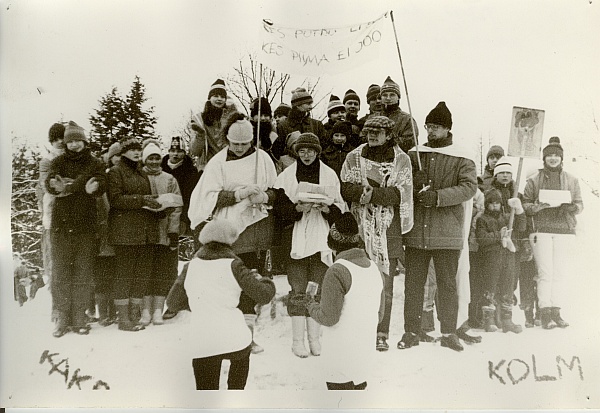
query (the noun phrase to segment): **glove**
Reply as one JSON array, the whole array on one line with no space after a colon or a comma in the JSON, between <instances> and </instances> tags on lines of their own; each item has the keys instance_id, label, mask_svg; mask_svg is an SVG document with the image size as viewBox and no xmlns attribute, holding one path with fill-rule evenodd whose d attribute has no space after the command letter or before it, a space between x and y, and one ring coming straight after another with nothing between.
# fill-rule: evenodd
<instances>
[{"instance_id":1,"label":"glove","mask_svg":"<svg viewBox=\"0 0 600 413\"><path fill-rule=\"evenodd\" d=\"M500 231L501 239L502 246L510 251L514 253L516 250L516 248L511 238L511 236L512 230L508 230L508 228L506 227L502 227Z\"/></svg>"},{"instance_id":2,"label":"glove","mask_svg":"<svg viewBox=\"0 0 600 413\"><path fill-rule=\"evenodd\" d=\"M578 208L576 204L572 203L564 203L560 205L560 210L565 214L570 213L568 214L573 214L577 212L578 210Z\"/></svg>"},{"instance_id":3,"label":"glove","mask_svg":"<svg viewBox=\"0 0 600 413\"><path fill-rule=\"evenodd\" d=\"M178 248L179 239L179 235L176 233L168 233L167 235L169 239L169 246L171 250L174 250Z\"/></svg>"},{"instance_id":4,"label":"glove","mask_svg":"<svg viewBox=\"0 0 600 413\"><path fill-rule=\"evenodd\" d=\"M361 194L360 201L361 204L366 204L370 203L373 193L373 188L369 185L367 185L363 187L363 193Z\"/></svg>"},{"instance_id":5,"label":"glove","mask_svg":"<svg viewBox=\"0 0 600 413\"><path fill-rule=\"evenodd\" d=\"M296 211L304 213L309 212L312 208L313 203L308 203L299 201L296 205L295 207Z\"/></svg>"},{"instance_id":6,"label":"glove","mask_svg":"<svg viewBox=\"0 0 600 413\"><path fill-rule=\"evenodd\" d=\"M258 192L260 193L254 194L249 196L249 199L252 204L264 204L268 203L268 196L266 192L262 191Z\"/></svg>"},{"instance_id":7,"label":"glove","mask_svg":"<svg viewBox=\"0 0 600 413\"><path fill-rule=\"evenodd\" d=\"M162 206L161 205L158 201L156 201L157 196L155 195L143 195L142 200L142 205L152 209L158 209Z\"/></svg>"},{"instance_id":8,"label":"glove","mask_svg":"<svg viewBox=\"0 0 600 413\"><path fill-rule=\"evenodd\" d=\"M428 184L428 180L427 175L424 171L420 170L413 175L413 190L418 192L419 191Z\"/></svg>"},{"instance_id":9,"label":"glove","mask_svg":"<svg viewBox=\"0 0 600 413\"><path fill-rule=\"evenodd\" d=\"M86 183L85 186L85 190L87 194L91 194L95 193L98 189L99 188L99 184L95 177L91 177Z\"/></svg>"},{"instance_id":10,"label":"glove","mask_svg":"<svg viewBox=\"0 0 600 413\"><path fill-rule=\"evenodd\" d=\"M255 195L259 193L259 191L258 187L254 186L245 186L240 188L235 191L235 197L238 202L252 195Z\"/></svg>"},{"instance_id":11,"label":"glove","mask_svg":"<svg viewBox=\"0 0 600 413\"><path fill-rule=\"evenodd\" d=\"M516 198L509 198L507 202L509 206L513 209L514 209L516 214L519 215L524 213L524 210L520 199L515 197Z\"/></svg>"},{"instance_id":12,"label":"glove","mask_svg":"<svg viewBox=\"0 0 600 413\"><path fill-rule=\"evenodd\" d=\"M436 207L437 205L437 192L432 190L426 190L428 191L421 192L417 194L417 200L425 207Z\"/></svg>"}]
</instances>

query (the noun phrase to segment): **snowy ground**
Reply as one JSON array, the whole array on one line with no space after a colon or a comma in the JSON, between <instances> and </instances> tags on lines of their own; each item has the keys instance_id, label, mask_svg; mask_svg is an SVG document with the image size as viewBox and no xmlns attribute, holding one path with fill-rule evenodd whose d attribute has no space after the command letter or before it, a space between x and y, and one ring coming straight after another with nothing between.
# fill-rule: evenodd
<instances>
[{"instance_id":1,"label":"snowy ground","mask_svg":"<svg viewBox=\"0 0 600 413\"><path fill-rule=\"evenodd\" d=\"M179 347L189 313L182 313L162 326L151 326L139 333L120 332L115 325L104 328L94 324L89 336L79 336L71 333L59 339L51 337L53 326L50 322L50 298L47 289L40 290L37 297L20 308L15 302L3 316L2 335L2 396L0 404L7 407L74 407L78 406L129 407L254 407L414 408L461 409L600 408L600 321L597 298L600 285L597 239L600 205L599 199L585 191L584 196L586 210L580 219L578 239L570 247L573 267L567 293L570 299L561 312L571 326L566 329L543 330L539 327L525 330L522 334L477 332L483 336L482 344L467 346L461 354L434 344L423 343L415 348L401 351L394 348L403 333L401 292L403 288L402 278L396 278L389 352L377 353L366 392L325 392L319 357L297 358L291 352L291 324L282 303L278 302L274 320L266 306L259 319L255 340L265 348L265 353L252 356L248 384L245 392L195 392L190 361L182 357ZM284 296L289 289L284 275L275 278L278 296ZM522 323L524 314L515 307L515 320ZM13 299L4 290L3 299Z\"/></svg>"}]
</instances>

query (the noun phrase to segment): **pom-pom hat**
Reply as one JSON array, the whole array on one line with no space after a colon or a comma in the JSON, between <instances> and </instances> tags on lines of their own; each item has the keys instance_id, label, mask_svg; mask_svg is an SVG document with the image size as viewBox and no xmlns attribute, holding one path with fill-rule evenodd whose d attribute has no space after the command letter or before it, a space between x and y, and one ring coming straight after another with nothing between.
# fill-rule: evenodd
<instances>
[{"instance_id":1,"label":"pom-pom hat","mask_svg":"<svg viewBox=\"0 0 600 413\"><path fill-rule=\"evenodd\" d=\"M64 143L66 144L72 141L79 140L88 143L88 138L85 136L84 129L71 120L65 127L64 136Z\"/></svg>"},{"instance_id":2,"label":"pom-pom hat","mask_svg":"<svg viewBox=\"0 0 600 413\"><path fill-rule=\"evenodd\" d=\"M346 109L344 105L341 100L336 96L331 94L330 99L328 105L327 114L329 117L333 113L340 111L346 112Z\"/></svg>"},{"instance_id":3,"label":"pom-pom hat","mask_svg":"<svg viewBox=\"0 0 600 413\"><path fill-rule=\"evenodd\" d=\"M169 150L173 149L186 152L185 151L181 137L177 136L173 136L175 137L172 137L171 142L169 149Z\"/></svg>"},{"instance_id":4,"label":"pom-pom hat","mask_svg":"<svg viewBox=\"0 0 600 413\"><path fill-rule=\"evenodd\" d=\"M204 226L200 232L198 239L201 244L206 244L212 242L223 243L221 244L232 245L238 238L240 233L240 229L232 220L216 218L210 221Z\"/></svg>"},{"instance_id":5,"label":"pom-pom hat","mask_svg":"<svg viewBox=\"0 0 600 413\"><path fill-rule=\"evenodd\" d=\"M227 97L227 94L225 86L225 82L221 79L217 79L211 86L209 90L208 97L209 100L212 96L221 96L225 98Z\"/></svg>"},{"instance_id":6,"label":"pom-pom hat","mask_svg":"<svg viewBox=\"0 0 600 413\"><path fill-rule=\"evenodd\" d=\"M354 90L350 89L348 90L347 90L344 96L343 101L344 105L347 101L351 100L359 102L360 105L360 99L358 95Z\"/></svg>"},{"instance_id":7,"label":"pom-pom hat","mask_svg":"<svg viewBox=\"0 0 600 413\"><path fill-rule=\"evenodd\" d=\"M560 138L555 136L549 139L549 143L543 150L543 159L545 159L547 155L548 156L553 154L557 155L561 157L561 159L564 159L564 151L560 143Z\"/></svg>"},{"instance_id":8,"label":"pom-pom hat","mask_svg":"<svg viewBox=\"0 0 600 413\"><path fill-rule=\"evenodd\" d=\"M313 99L308 92L307 92L305 88L300 87L292 91L292 96L291 101L292 107L296 107L300 106L304 104L311 104L313 103Z\"/></svg>"}]
</instances>

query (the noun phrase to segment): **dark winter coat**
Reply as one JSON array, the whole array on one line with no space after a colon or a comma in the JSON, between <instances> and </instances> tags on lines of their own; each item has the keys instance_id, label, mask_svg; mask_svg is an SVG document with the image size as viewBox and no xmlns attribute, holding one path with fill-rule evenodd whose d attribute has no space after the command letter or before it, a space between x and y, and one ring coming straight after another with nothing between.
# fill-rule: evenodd
<instances>
[{"instance_id":1,"label":"dark winter coat","mask_svg":"<svg viewBox=\"0 0 600 413\"><path fill-rule=\"evenodd\" d=\"M185 156L181 165L174 169L169 166L168 161L169 158L167 154L162 161L162 170L174 176L179 186L183 200L184 205L183 205L181 217L181 221L186 223L189 228L190 221L188 216L188 212L191 194L197 183L200 177L200 174L194 165L192 160L189 156Z\"/></svg>"},{"instance_id":2,"label":"dark winter coat","mask_svg":"<svg viewBox=\"0 0 600 413\"><path fill-rule=\"evenodd\" d=\"M279 159L285 153L286 147L287 136L294 131L298 131L302 133L310 132L314 134L319 138L322 148L327 139L327 134L323 125L320 121L313 119L309 116L295 108L291 108L288 118L281 122L277 127L277 133L278 137L271 148L271 152L276 159Z\"/></svg>"},{"instance_id":3,"label":"dark winter coat","mask_svg":"<svg viewBox=\"0 0 600 413\"><path fill-rule=\"evenodd\" d=\"M97 218L96 197L102 195L106 190L106 177L104 165L100 160L91 155L89 148L84 148L81 152L77 153L66 150L65 153L53 159L46 180L46 187L49 193L56 195L55 203L52 212L51 228L53 232L62 231L85 233L94 233L98 232ZM74 181L66 185L64 193L67 196L60 196L49 184L50 180L58 176ZM98 190L92 194L88 194L84 188L90 178L95 178L99 185Z\"/></svg>"},{"instance_id":4,"label":"dark winter coat","mask_svg":"<svg viewBox=\"0 0 600 413\"><path fill-rule=\"evenodd\" d=\"M347 154L352 151L355 147L346 142L344 145L338 145L331 142L322 152L320 156L321 160L327 165L334 170L339 178L341 169L345 161Z\"/></svg>"},{"instance_id":5,"label":"dark winter coat","mask_svg":"<svg viewBox=\"0 0 600 413\"><path fill-rule=\"evenodd\" d=\"M109 220L109 243L116 245L135 245L154 244L159 241L159 230L158 225L159 213L155 213L143 208L143 195L152 195L149 179L142 169L141 165L123 157L120 162L109 170L108 175L109 182L108 197L110 205Z\"/></svg>"},{"instance_id":6,"label":"dark winter coat","mask_svg":"<svg viewBox=\"0 0 600 413\"><path fill-rule=\"evenodd\" d=\"M485 192L486 190L491 188L491 184L494 177L493 173L493 169L490 168L487 164L484 169L484 173L481 177L482 183L480 184L480 188L482 192Z\"/></svg>"}]
</instances>

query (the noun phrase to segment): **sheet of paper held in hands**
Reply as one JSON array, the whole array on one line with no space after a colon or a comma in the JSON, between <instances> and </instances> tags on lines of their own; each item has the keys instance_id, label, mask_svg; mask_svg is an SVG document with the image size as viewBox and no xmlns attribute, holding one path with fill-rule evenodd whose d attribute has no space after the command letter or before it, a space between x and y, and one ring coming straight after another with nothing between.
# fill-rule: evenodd
<instances>
[{"instance_id":1,"label":"sheet of paper held in hands","mask_svg":"<svg viewBox=\"0 0 600 413\"><path fill-rule=\"evenodd\" d=\"M541 189L539 192L539 203L546 203L550 205L550 207L557 207L564 203L572 203L571 192L567 190L547 190Z\"/></svg>"},{"instance_id":2,"label":"sheet of paper held in hands","mask_svg":"<svg viewBox=\"0 0 600 413\"><path fill-rule=\"evenodd\" d=\"M172 207L178 207L183 206L182 196L172 193L165 193L167 194L162 194L157 197L156 201L161 204L161 207L157 209L153 209L146 206L142 207L152 211L161 211L167 208Z\"/></svg>"},{"instance_id":3,"label":"sheet of paper held in hands","mask_svg":"<svg viewBox=\"0 0 600 413\"><path fill-rule=\"evenodd\" d=\"M317 203L329 205L333 204L335 196L335 187L333 186L319 185L306 182L299 182L297 190L297 194L298 200L303 202L310 203Z\"/></svg>"}]
</instances>

